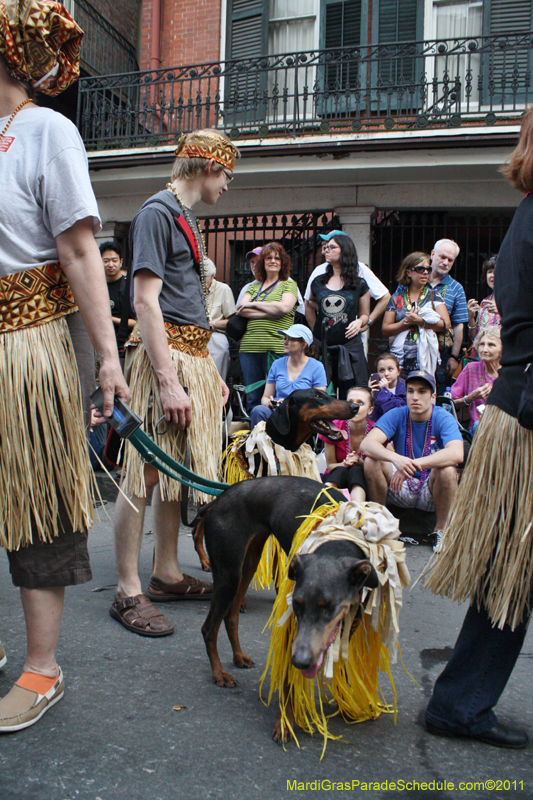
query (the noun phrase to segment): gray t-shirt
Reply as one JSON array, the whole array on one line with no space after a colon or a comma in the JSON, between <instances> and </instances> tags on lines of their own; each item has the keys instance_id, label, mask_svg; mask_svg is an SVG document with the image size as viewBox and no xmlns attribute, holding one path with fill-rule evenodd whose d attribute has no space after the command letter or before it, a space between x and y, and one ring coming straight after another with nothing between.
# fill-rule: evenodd
<instances>
[{"instance_id":1,"label":"gray t-shirt","mask_svg":"<svg viewBox=\"0 0 533 800\"><path fill-rule=\"evenodd\" d=\"M90 182L86 152L79 133L74 125L61 114L46 108L24 108L17 114L0 143L0 183L2 194L0 205L0 277L15 274L42 265L59 261L55 238L82 219L91 218L95 234L101 228L97 204ZM8 117L1 117L0 132L8 121Z\"/></svg>"},{"instance_id":2,"label":"gray t-shirt","mask_svg":"<svg viewBox=\"0 0 533 800\"><path fill-rule=\"evenodd\" d=\"M153 203L140 209L132 223L133 261L133 276L139 270L148 269L162 280L163 284L159 298L162 314L165 321L181 325L196 325L207 330L210 328L203 303L201 282L187 241L177 225L170 211L164 206L158 203ZM160 198L181 213L179 204L173 194L167 189L155 195L151 199ZM196 222L193 212L188 209L195 226Z\"/></svg>"}]
</instances>

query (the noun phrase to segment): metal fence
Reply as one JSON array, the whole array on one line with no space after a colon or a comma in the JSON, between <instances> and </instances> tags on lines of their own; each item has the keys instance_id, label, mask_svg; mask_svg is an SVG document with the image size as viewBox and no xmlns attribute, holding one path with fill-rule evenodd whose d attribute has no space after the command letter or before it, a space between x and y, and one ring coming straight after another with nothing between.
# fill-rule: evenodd
<instances>
[{"instance_id":1,"label":"metal fence","mask_svg":"<svg viewBox=\"0 0 533 800\"><path fill-rule=\"evenodd\" d=\"M103 75L118 73L126 73L130 74L139 68L136 56L136 49L103 15L86 0L71 0L72 14L84 32L81 50L81 66L92 74Z\"/></svg>"},{"instance_id":2,"label":"metal fence","mask_svg":"<svg viewBox=\"0 0 533 800\"><path fill-rule=\"evenodd\" d=\"M301 214L286 214L206 217L198 219L204 231L207 253L217 266L218 277L230 285L236 299L243 285L253 279L246 258L246 253L269 242L276 241L282 244L292 259L291 277L296 281L303 293L309 276L315 266L322 262L320 233L325 233L340 227L339 221L333 211L324 212L320 211Z\"/></svg>"},{"instance_id":3,"label":"metal fence","mask_svg":"<svg viewBox=\"0 0 533 800\"><path fill-rule=\"evenodd\" d=\"M452 270L452 276L463 285L468 299L472 298L483 299L489 292L488 287L480 283L483 261L498 251L512 219L513 212L476 213L453 211L417 212L383 210L374 213L372 221L372 268L393 294L397 287L396 274L404 257L415 250L430 253L436 241L443 238L449 238L457 242L461 250Z\"/></svg>"},{"instance_id":4,"label":"metal fence","mask_svg":"<svg viewBox=\"0 0 533 800\"><path fill-rule=\"evenodd\" d=\"M384 130L415 130L459 126L470 123L491 125L516 120L531 98L531 60L533 32L495 36L369 45L360 47L287 54L150 71L81 78L77 121L87 148L151 146L172 143L179 133L206 126L226 131L232 138L337 133Z\"/></svg>"}]
</instances>

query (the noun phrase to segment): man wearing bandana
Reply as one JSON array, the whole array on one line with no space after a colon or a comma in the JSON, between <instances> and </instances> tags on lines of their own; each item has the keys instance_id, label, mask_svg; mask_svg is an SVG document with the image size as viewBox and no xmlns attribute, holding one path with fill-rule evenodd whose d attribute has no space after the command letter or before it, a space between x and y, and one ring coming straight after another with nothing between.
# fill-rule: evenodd
<instances>
[{"instance_id":1,"label":"man wearing bandana","mask_svg":"<svg viewBox=\"0 0 533 800\"><path fill-rule=\"evenodd\" d=\"M138 212L132 223L132 299L138 322L126 344L125 373L132 390L132 408L145 422L145 429L171 457L183 463L187 444L190 448L192 471L211 480L218 480L222 447L222 407L228 396L227 386L219 376L207 346L212 333L206 300L205 247L192 208L200 201L213 205L228 188L238 151L224 134L210 130L200 130L180 137L171 179L166 189L149 199ZM109 613L128 630L144 636L165 636L173 633L173 625L152 603L176 600L210 599L213 585L182 573L177 556L180 510L180 485L144 463L135 449L126 442L123 489L140 513L135 513L124 497L118 496L115 512L115 538L119 586ZM147 592L142 592L138 569L147 492L153 489L155 550L153 572ZM204 493L193 492L196 500L209 500Z\"/></svg>"},{"instance_id":2,"label":"man wearing bandana","mask_svg":"<svg viewBox=\"0 0 533 800\"><path fill-rule=\"evenodd\" d=\"M3 403L0 418L0 474L3 490L0 505L0 544L7 550L13 582L20 588L27 630L27 653L22 675L0 703L0 732L13 732L34 724L64 693L63 675L55 659L66 585L84 583L92 578L87 548L87 530L92 521L93 496L77 365L81 352L76 343L83 342L80 315L98 355L105 413L111 415L115 392L128 402L130 395L120 370L110 312L104 271L93 234L101 227L96 202L89 180L85 149L77 130L65 117L33 103L34 89L56 96L77 78L82 32L60 3L33 0L0 0L0 181L4 199L0 220L0 352L0 394ZM94 358L89 351L90 363L94 378ZM0 650L0 665L6 659Z\"/></svg>"}]
</instances>

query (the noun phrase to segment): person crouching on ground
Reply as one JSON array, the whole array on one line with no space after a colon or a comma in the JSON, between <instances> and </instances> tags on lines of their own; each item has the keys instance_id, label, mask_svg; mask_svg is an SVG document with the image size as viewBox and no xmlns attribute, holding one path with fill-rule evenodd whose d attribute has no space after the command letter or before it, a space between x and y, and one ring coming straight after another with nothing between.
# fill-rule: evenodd
<instances>
[{"instance_id":1,"label":"person crouching on ground","mask_svg":"<svg viewBox=\"0 0 533 800\"><path fill-rule=\"evenodd\" d=\"M371 391L366 387L353 387L347 391L347 401L359 404L359 410L355 417L350 420L335 420L334 424L345 433L346 438L337 443L330 442L322 434L318 437L325 442L325 452L328 471L323 475L323 480L326 485L342 489L348 489L350 493L350 499L362 503L367 497L367 489L364 472L364 461L365 457L360 450L361 443L372 428L374 423L369 417L374 404L374 399Z\"/></svg>"},{"instance_id":2,"label":"person crouching on ground","mask_svg":"<svg viewBox=\"0 0 533 800\"><path fill-rule=\"evenodd\" d=\"M438 549L453 498L457 490L457 465L463 461L464 451L462 437L455 418L444 409L434 406L436 395L436 386L434 376L422 370L410 372L406 380L407 406L394 409L383 415L361 444L361 451L367 457L365 461L365 475L368 489L369 499L385 505L387 501L402 508L415 508L425 511L437 511L436 530L432 535L434 551ZM387 441L393 441L394 452L386 448Z\"/></svg>"},{"instance_id":3,"label":"person crouching on ground","mask_svg":"<svg viewBox=\"0 0 533 800\"><path fill-rule=\"evenodd\" d=\"M133 255L132 259L133 301L138 323L126 344L125 373L132 388L132 408L145 422L145 428L169 456L183 463L186 449L185 428L191 453L191 465L194 472L214 481L218 480L222 448L222 404L228 397L228 388L219 375L207 347L211 334L207 291L205 247L191 207L202 201L212 206L227 189L238 152L226 136L216 131L200 130L180 137L170 183L167 188L148 200L134 218L132 225ZM133 447L126 442L123 491L131 498L139 513L134 511L122 496L118 497L115 512L115 541L119 582L110 614L128 630L146 636L163 636L173 633L173 625L150 601L210 599L213 585L182 573L177 556L179 525L180 484L145 464ZM155 562L147 594L142 593L138 570L147 492L153 488ZM205 494L193 492L194 500L204 500Z\"/></svg>"}]
</instances>

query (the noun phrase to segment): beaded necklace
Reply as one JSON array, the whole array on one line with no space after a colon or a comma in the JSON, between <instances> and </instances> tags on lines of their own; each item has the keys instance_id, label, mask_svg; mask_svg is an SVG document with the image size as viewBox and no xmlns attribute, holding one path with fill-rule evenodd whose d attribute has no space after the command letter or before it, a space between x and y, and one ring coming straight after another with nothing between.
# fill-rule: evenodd
<instances>
[{"instance_id":1,"label":"beaded necklace","mask_svg":"<svg viewBox=\"0 0 533 800\"><path fill-rule=\"evenodd\" d=\"M346 450L346 456L347 458L351 451L350 434L350 428L349 421L347 421L347 428L348 436L345 442ZM364 437L366 437L370 431L372 427L371 420L367 419L365 428L365 432ZM359 457L364 459L365 457L360 451L358 454Z\"/></svg>"},{"instance_id":2,"label":"beaded necklace","mask_svg":"<svg viewBox=\"0 0 533 800\"><path fill-rule=\"evenodd\" d=\"M427 468L424 468L419 479L415 478L411 478L407 479L408 487L412 493L417 494L420 492L423 484L426 480L429 472ZM412 437L412 424L410 415L408 413L407 422L406 438L405 447L405 456L414 460ZM431 415L426 424L426 429L425 442L422 457L426 457L430 454L432 431L432 411Z\"/></svg>"},{"instance_id":3,"label":"beaded necklace","mask_svg":"<svg viewBox=\"0 0 533 800\"><path fill-rule=\"evenodd\" d=\"M33 102L32 98L28 98L21 102L16 108L9 118L7 123L4 128L0 134L0 139L5 135L10 125L17 114L26 104Z\"/></svg>"},{"instance_id":4,"label":"beaded necklace","mask_svg":"<svg viewBox=\"0 0 533 800\"><path fill-rule=\"evenodd\" d=\"M206 247L203 235L198 225L194 225L192 218L187 207L175 188L172 183L167 183L166 188L174 194L180 206L186 220L194 235L200 255L200 262L199 266L200 274L200 280L202 288L202 299L206 315L209 323L211 322L211 313L207 305L207 295L209 290L206 285L205 266L205 259Z\"/></svg>"},{"instance_id":5,"label":"beaded necklace","mask_svg":"<svg viewBox=\"0 0 533 800\"><path fill-rule=\"evenodd\" d=\"M421 305L429 290L427 284L422 290L417 301L412 301L410 295L409 286L406 286L404 290L404 300L406 311L410 312L411 310L416 311ZM416 325L409 328L410 340L416 341L418 334L418 328Z\"/></svg>"}]
</instances>

